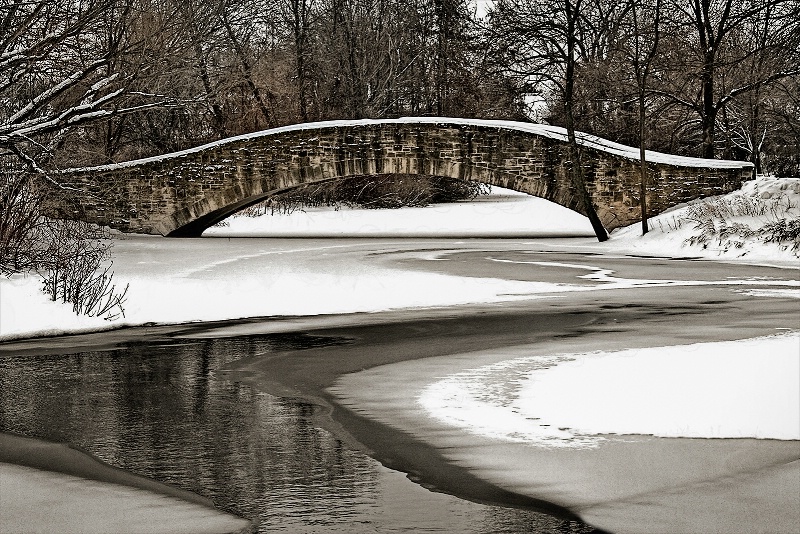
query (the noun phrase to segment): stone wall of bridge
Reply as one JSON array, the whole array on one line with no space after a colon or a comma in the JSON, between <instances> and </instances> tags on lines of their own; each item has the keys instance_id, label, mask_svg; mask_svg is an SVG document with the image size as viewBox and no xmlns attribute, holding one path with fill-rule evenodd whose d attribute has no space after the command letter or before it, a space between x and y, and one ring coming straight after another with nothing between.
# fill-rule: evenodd
<instances>
[{"instance_id":1,"label":"stone wall of bridge","mask_svg":"<svg viewBox=\"0 0 800 534\"><path fill-rule=\"evenodd\" d=\"M362 175L393 174L442 176L472 180L508 188L540 197L582 213L581 205L568 176L569 152L567 143L556 137L480 121L460 122L441 122L357 121L284 128L236 138L181 153L129 163L67 172L62 179L79 192L57 208L60 216L78 218L128 232L192 237L229 215L271 195L304 184ZM599 216L608 230L640 221L638 161L585 145L581 152L588 188ZM702 165L702 159L697 166L651 163L648 190L648 205L651 215L692 199L730 192L751 176L752 168L747 163L727 168Z\"/></svg>"}]
</instances>

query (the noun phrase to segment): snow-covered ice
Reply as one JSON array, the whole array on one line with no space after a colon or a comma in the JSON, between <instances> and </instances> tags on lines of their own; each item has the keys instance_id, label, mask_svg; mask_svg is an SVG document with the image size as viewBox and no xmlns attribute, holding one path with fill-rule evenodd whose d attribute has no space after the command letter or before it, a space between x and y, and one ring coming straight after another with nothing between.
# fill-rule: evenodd
<instances>
[{"instance_id":1,"label":"snow-covered ice","mask_svg":"<svg viewBox=\"0 0 800 534\"><path fill-rule=\"evenodd\" d=\"M583 272L585 280L571 285L450 275L409 268L384 260L399 251L418 262L440 260L435 243L427 249L418 237L469 236L515 237L492 242L498 250L542 249L530 237L538 235L584 235L580 238L547 240L547 250L614 255L690 256L735 262L761 263L796 269L800 264L796 250L750 238L733 248L686 244L695 230L687 223L673 230L669 223L681 219L687 206L653 218L653 231L642 237L638 225L615 232L607 243L597 243L585 218L542 200L496 189L493 198L412 210L311 210L287 216L234 217L228 227L210 229L215 238L173 239L150 236L119 236L113 249L116 284L130 284L125 318L111 322L73 315L70 305L50 302L40 291L41 281L32 275L0 279L0 340L149 323L174 323L266 316L375 312L389 309L433 307L539 298L563 291L598 291L638 287L711 284L760 296L800 297L800 281L743 280L635 280L592 265L591 258L558 265L564 269ZM794 332L756 339L595 353L553 354L519 358L502 356L485 367L471 362L402 394L420 394L415 413L428 411L428 421L441 422L507 444L511 442L552 447L593 447L610 434L649 434L673 437L742 437L800 441L800 334ZM738 194L768 200L782 194L795 206L800 205L800 180L762 180L747 183ZM243 234L292 237L327 236L334 239L240 239ZM484 250L481 245L449 239L444 249ZM393 238L362 240L344 237L415 235L404 244ZM760 217L736 219L756 226ZM516 469L516 456L504 458Z\"/></svg>"},{"instance_id":2,"label":"snow-covered ice","mask_svg":"<svg viewBox=\"0 0 800 534\"><path fill-rule=\"evenodd\" d=\"M664 437L800 439L800 333L746 340L636 349L615 352L522 357L459 372L428 385L420 394L418 400L430 416L475 434L534 445L558 447L584 447L597 445L605 434L647 434Z\"/></svg>"},{"instance_id":3,"label":"snow-covered ice","mask_svg":"<svg viewBox=\"0 0 800 534\"><path fill-rule=\"evenodd\" d=\"M227 219L225 226L216 226L206 230L203 236L226 237L257 236L270 237L456 237L466 238L489 237L585 237L594 235L588 219L584 216L553 203L511 190L494 187L490 195L480 196L473 200L396 210L356 208L311 208L295 211L287 215L233 216Z\"/></svg>"}]
</instances>

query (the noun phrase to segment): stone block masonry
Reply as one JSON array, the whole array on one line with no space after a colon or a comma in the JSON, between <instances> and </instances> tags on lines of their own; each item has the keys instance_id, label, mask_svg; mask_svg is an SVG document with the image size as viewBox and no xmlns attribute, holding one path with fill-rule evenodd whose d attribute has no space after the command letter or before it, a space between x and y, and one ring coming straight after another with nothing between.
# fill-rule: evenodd
<instances>
[{"instance_id":1,"label":"stone block masonry","mask_svg":"<svg viewBox=\"0 0 800 534\"><path fill-rule=\"evenodd\" d=\"M232 138L182 152L113 165L65 171L61 180L76 190L70 199L65 196L55 208L55 215L106 225L124 232L198 237L202 231L233 213L270 196L304 184L358 176L393 174L439 176L472 180L519 191L548 200L583 214L580 202L569 178L569 152L564 131L550 126L514 122L440 118L411 118L368 121L339 121L295 125ZM600 219L608 230L640 221L638 151L597 138L580 135L587 186ZM752 165L748 163L675 157L656 153L649 155L648 209L651 215L693 199L731 192L752 176Z\"/></svg>"}]
</instances>

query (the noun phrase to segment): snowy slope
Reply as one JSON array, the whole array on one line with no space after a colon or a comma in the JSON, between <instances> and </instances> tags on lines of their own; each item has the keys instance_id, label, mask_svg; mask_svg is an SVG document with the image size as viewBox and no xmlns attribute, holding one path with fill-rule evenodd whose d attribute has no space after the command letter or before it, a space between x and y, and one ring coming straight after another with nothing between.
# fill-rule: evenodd
<instances>
[{"instance_id":1,"label":"snowy slope","mask_svg":"<svg viewBox=\"0 0 800 534\"><path fill-rule=\"evenodd\" d=\"M781 221L800 221L800 178L761 178L745 183L741 189L730 194L710 199L702 199L685 206L681 206L650 219L649 232L642 237L640 223L619 229L612 233L610 241L601 248L605 250L632 254L677 257L687 256L713 259L800 267L800 249L793 249L790 242L766 242L764 233L758 231L766 224ZM747 229L756 233L749 236Z\"/></svg>"}]
</instances>

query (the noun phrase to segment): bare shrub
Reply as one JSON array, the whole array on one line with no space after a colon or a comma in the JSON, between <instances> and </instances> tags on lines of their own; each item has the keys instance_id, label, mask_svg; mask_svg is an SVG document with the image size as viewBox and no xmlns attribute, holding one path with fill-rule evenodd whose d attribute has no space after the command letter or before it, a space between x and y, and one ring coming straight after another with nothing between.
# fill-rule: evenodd
<instances>
[{"instance_id":1,"label":"bare shrub","mask_svg":"<svg viewBox=\"0 0 800 534\"><path fill-rule=\"evenodd\" d=\"M78 315L101 316L109 320L125 315L123 305L128 288L127 284L122 291L118 292L113 284L113 274L111 270L109 234L105 229L79 221L56 220L49 223L47 254L40 262L39 271L43 279L43 288L53 301L71 302L74 310Z\"/></svg>"},{"instance_id":2,"label":"bare shrub","mask_svg":"<svg viewBox=\"0 0 800 534\"><path fill-rule=\"evenodd\" d=\"M39 211L42 199L40 195L33 191L24 173L1 172L0 177L0 274L7 275L17 272L27 271L35 269L42 254L42 243L46 230L46 225Z\"/></svg>"},{"instance_id":3,"label":"bare shrub","mask_svg":"<svg viewBox=\"0 0 800 534\"><path fill-rule=\"evenodd\" d=\"M797 206L785 193L774 197L766 198L747 195L733 195L702 200L689 206L682 218L684 222L693 224L697 233L685 240L686 244L707 247L714 241L725 250L743 247L745 240L755 238L767 243L775 243L795 251L800 251L800 215L797 211ZM734 219L744 217L754 219L761 224L754 228L750 225Z\"/></svg>"},{"instance_id":4,"label":"bare shrub","mask_svg":"<svg viewBox=\"0 0 800 534\"><path fill-rule=\"evenodd\" d=\"M73 309L77 314L102 317L109 320L125 315L123 306L128 286L119 292L113 283L110 255L111 240L107 230L79 221L54 220L41 215L48 194L38 188L25 172L1 172L0 177L0 273L6 276L22 272L37 272L43 278L43 290L52 300L72 303Z\"/></svg>"},{"instance_id":5,"label":"bare shrub","mask_svg":"<svg viewBox=\"0 0 800 534\"><path fill-rule=\"evenodd\" d=\"M763 230L765 234L764 241L767 242L784 243L794 251L800 251L800 219L796 218L794 219L781 219L764 225Z\"/></svg>"},{"instance_id":6,"label":"bare shrub","mask_svg":"<svg viewBox=\"0 0 800 534\"><path fill-rule=\"evenodd\" d=\"M706 219L696 219L692 221L696 224L694 228L699 232L697 234L693 235L686 240L686 243L690 245L699 245L703 248L706 248L716 233L716 227L712 218Z\"/></svg>"}]
</instances>

